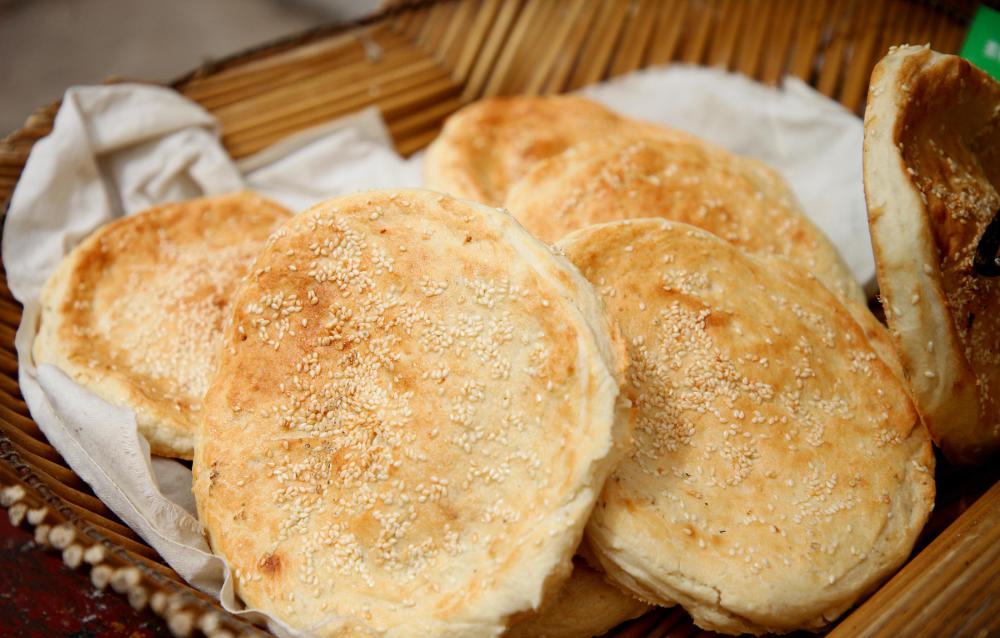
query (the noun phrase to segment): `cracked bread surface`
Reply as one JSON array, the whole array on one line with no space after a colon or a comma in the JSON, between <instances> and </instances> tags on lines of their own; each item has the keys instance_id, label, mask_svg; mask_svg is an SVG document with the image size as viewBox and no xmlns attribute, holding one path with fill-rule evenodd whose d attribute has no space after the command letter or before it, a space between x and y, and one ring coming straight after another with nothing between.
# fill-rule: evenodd
<instances>
[{"instance_id":1,"label":"cracked bread surface","mask_svg":"<svg viewBox=\"0 0 1000 638\"><path fill-rule=\"evenodd\" d=\"M570 235L558 245L598 289L628 344L630 362L624 391L635 397L636 419L633 447L606 483L584 537L611 581L648 601L663 605L682 604L702 628L729 633L761 633L823 628L881 582L905 561L934 503L933 456L929 438L897 372L877 355L887 344L875 320L861 327L836 296L811 275L781 258L758 259L693 226L652 218L587 227Z\"/></svg>"},{"instance_id":2,"label":"cracked bread surface","mask_svg":"<svg viewBox=\"0 0 1000 638\"><path fill-rule=\"evenodd\" d=\"M362 192L324 202L294 218L274 234L237 294L217 373L206 397L203 426L194 461L195 496L213 548L233 566L237 593L249 604L317 635L337 635L344 617L386 636L497 636L513 621L551 601L566 578L598 491L630 440L630 411L619 393L625 366L625 349L596 292L570 263L530 235L503 211L422 190Z\"/></svg>"}]
</instances>

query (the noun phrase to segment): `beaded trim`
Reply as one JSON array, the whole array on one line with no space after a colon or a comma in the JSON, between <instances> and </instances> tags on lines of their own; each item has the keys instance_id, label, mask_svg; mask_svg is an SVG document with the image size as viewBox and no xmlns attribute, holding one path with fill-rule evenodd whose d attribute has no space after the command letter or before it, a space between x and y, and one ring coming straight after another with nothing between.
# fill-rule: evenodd
<instances>
[{"instance_id":1,"label":"beaded trim","mask_svg":"<svg viewBox=\"0 0 1000 638\"><path fill-rule=\"evenodd\" d=\"M62 513L51 507L37 490L21 482L0 477L0 507L6 508L12 526L33 528L35 544L48 551L60 552L63 562L72 570L89 569L90 582L100 591L110 589L126 598L131 606L137 610L149 609L164 620L175 637L186 638L199 634L211 638L261 637L269 635L192 594L145 566L132 561L124 549L115 546L95 528L79 521L71 521Z\"/></svg>"}]
</instances>

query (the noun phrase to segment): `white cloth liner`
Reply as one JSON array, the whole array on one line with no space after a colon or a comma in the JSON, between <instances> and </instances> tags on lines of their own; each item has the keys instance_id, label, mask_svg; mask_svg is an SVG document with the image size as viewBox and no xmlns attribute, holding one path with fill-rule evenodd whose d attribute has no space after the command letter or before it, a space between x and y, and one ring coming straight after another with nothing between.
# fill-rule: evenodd
<instances>
[{"instance_id":1,"label":"white cloth liner","mask_svg":"<svg viewBox=\"0 0 1000 638\"><path fill-rule=\"evenodd\" d=\"M422 186L420 154L406 160L396 154L380 114L373 107L290 138L234 163L221 146L219 125L210 113L169 89L137 84L69 88L50 134L35 145L13 195L3 231L2 254L10 290L25 308L16 337L20 388L35 421L51 443L100 499L155 549L190 584L220 598L225 609L261 619L235 597L227 567L210 552L194 513L190 470L174 460L150 457L148 445L137 432L132 411L115 407L89 393L51 365L34 366L30 348L36 332L41 288L67 252L82 238L107 221L163 203L249 187L297 211L335 195L372 188ZM677 65L640 71L582 91L586 95L628 115L683 128L730 149L765 160L787 176L809 215L830 235L861 282L869 282L874 276L861 181L862 121L796 79L787 79L780 89L765 87L743 77L718 70ZM268 618L271 630L281 635L302 634ZM335 615L321 624L337 623Z\"/></svg>"}]
</instances>

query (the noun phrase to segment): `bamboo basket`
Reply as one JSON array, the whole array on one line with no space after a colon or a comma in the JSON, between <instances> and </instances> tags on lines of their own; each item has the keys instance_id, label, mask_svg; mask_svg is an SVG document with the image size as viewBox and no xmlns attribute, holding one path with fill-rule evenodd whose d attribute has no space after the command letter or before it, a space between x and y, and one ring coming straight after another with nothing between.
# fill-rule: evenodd
<instances>
[{"instance_id":1,"label":"bamboo basket","mask_svg":"<svg viewBox=\"0 0 1000 638\"><path fill-rule=\"evenodd\" d=\"M421 149L435 137L444 118L468 102L491 95L565 92L640 68L677 61L728 68L773 85L785 75L796 76L860 114L863 110L870 70L891 44L928 43L938 51L953 53L961 46L974 5L971 1L936 4L906 0L555 0L445 0L390 6L378 15L355 24L325 27L208 64L170 85L216 115L222 124L224 144L234 158L244 157L295 132L371 105L379 107L399 152L405 155ZM119 521L47 443L20 397L13 339L22 312L0 275L0 503L14 524L31 526L38 545L61 553L67 565L88 571L95 588L112 587L138 608L152 607L176 635L266 635L263 631L224 612L215 601L185 584L142 539ZM831 629L829 636L1000 635L1000 464L997 458L975 469L956 469L939 460L937 506L911 560L895 577ZM21 129L0 142L0 209L5 210L33 143L50 132L58 103L36 111ZM607 634L615 637L703 635L681 609L656 610Z\"/></svg>"}]
</instances>

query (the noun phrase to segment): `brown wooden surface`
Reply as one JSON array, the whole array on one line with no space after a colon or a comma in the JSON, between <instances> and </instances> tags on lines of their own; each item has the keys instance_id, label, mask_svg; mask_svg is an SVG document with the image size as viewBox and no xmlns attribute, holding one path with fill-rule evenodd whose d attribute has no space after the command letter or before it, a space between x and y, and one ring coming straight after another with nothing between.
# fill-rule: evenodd
<instances>
[{"instance_id":1,"label":"brown wooden surface","mask_svg":"<svg viewBox=\"0 0 1000 638\"><path fill-rule=\"evenodd\" d=\"M372 104L380 108L399 151L407 155L425 146L437 133L443 119L466 103L487 95L562 92L640 68L673 61L720 66L775 85L783 75L797 76L860 114L871 68L891 44L927 42L938 51L955 52L961 43L973 2L934 3L897 0L628 0L619 3L578 0L448 0L407 9L357 28L327 27L209 65L172 84L178 91L212 111L221 121L224 143L234 158L245 156L293 133ZM975 470L939 466L939 504L920 544L922 551L888 584L840 624L832 635L1000 635L1000 486L1000 458ZM45 492L31 497L55 507L51 516L73 519L78 527L116 548L115 560L139 564L204 606L212 605L186 587L139 538L102 505L46 442L19 396L13 338L21 312L0 274L0 487L27 483ZM5 209L33 142L50 131L57 104L40 109L23 127L0 143L0 209ZM617 636L702 636L681 610L659 610L616 631Z\"/></svg>"}]
</instances>

